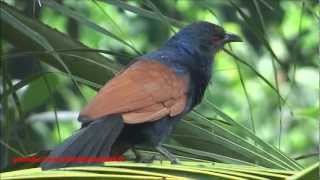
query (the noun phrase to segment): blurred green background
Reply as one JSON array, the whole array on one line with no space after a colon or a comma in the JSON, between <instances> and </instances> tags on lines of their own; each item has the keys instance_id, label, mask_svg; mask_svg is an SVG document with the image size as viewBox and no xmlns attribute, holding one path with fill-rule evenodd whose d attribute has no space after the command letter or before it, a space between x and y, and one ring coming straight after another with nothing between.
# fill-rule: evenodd
<instances>
[{"instance_id":1,"label":"blurred green background","mask_svg":"<svg viewBox=\"0 0 320 180\"><path fill-rule=\"evenodd\" d=\"M244 39L244 43L236 43L225 48L248 64L243 64L237 59L222 51L216 56L212 82L206 92L206 97L224 112L249 129L266 142L281 150L291 158L297 158L297 162L305 166L317 161L319 154L319 63L319 6L315 0L249 0L230 1L216 0L135 0L121 1L132 6L160 13L155 17L147 17L129 10L125 10L111 0L106 2L91 0L57 0L58 4L75 11L89 20L111 32L132 46L140 53L149 52L158 48L175 32L179 30L179 25L201 20L205 20L221 25L228 31L239 35ZM1 68L1 83L5 74L13 85L36 74L42 73L42 77L34 80L8 97L8 101L3 101L0 109L1 117L1 167L9 167L11 157L30 154L46 149L50 149L70 135L81 126L76 119L78 113L97 92L90 87L81 83L78 89L68 76L57 73L44 73L55 69L29 55L21 55L25 50L17 47L11 43L1 34L1 66L3 66L2 60L6 58L11 60L6 62L6 68ZM128 64L132 58L127 58L138 56L136 51L113 38L109 37L93 28L85 25L55 8L46 5L43 1L21 0L3 0L7 3L22 11L24 15L65 33L73 39L81 42L90 48L106 50L127 56L117 56L105 55L112 63L124 65ZM214 119L218 116L205 103L197 107L197 112ZM263 76L277 90L273 89L258 76ZM170 21L165 18L169 17L178 21ZM4 86L0 86L3 94ZM81 70L86 73L86 67ZM279 93L283 100L279 99Z\"/></svg>"}]
</instances>

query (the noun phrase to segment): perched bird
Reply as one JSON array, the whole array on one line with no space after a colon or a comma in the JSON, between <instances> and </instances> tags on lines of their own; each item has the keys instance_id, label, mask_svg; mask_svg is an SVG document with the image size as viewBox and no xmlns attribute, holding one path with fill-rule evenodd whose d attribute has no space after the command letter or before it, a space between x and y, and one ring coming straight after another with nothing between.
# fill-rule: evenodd
<instances>
[{"instance_id":1,"label":"perched bird","mask_svg":"<svg viewBox=\"0 0 320 180\"><path fill-rule=\"evenodd\" d=\"M101 157L119 155L138 144L147 143L167 158L173 163L178 162L174 155L161 146L161 141L169 135L173 126L187 113L200 103L211 77L213 61L213 57L217 51L221 49L226 43L241 41L239 37L233 34L226 33L222 27L208 22L201 21L193 23L183 28L171 38L158 50L138 57L135 62L108 82L105 85L94 98L83 110L80 114L78 119L82 124L82 128L58 146L50 153L49 157ZM84 165L89 163L83 162L79 163L78 162L43 162L41 166L43 170L63 167Z\"/></svg>"}]
</instances>

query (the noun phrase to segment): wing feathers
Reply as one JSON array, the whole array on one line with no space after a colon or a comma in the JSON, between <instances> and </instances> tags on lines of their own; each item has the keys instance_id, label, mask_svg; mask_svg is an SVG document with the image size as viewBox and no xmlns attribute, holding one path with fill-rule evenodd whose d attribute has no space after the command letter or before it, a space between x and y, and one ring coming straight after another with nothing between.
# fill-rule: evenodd
<instances>
[{"instance_id":1,"label":"wing feathers","mask_svg":"<svg viewBox=\"0 0 320 180\"><path fill-rule=\"evenodd\" d=\"M188 88L188 80L187 76L178 76L167 66L156 61L144 60L140 60L135 63L111 80L99 91L97 95L80 114L80 116L86 116L91 119L95 119L100 117L118 113L122 114L123 118L126 123L139 123L161 119L163 117L168 115L173 116L181 113L184 109L186 102L186 95Z\"/></svg>"}]
</instances>

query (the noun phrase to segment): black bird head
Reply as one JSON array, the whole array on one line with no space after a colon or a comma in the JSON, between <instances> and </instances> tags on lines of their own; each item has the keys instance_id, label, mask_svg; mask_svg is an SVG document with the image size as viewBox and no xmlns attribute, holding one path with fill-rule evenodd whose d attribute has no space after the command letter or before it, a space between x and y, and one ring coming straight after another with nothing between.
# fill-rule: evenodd
<instances>
[{"instance_id":1,"label":"black bird head","mask_svg":"<svg viewBox=\"0 0 320 180\"><path fill-rule=\"evenodd\" d=\"M233 42L240 42L242 41L240 37L234 34L228 33L221 27L212 23L201 21L199 22L193 23L187 26L182 29L174 36L168 41L167 45L176 45L181 46L187 49L192 52L196 51L203 54L207 54L211 56L223 47L226 43Z\"/></svg>"}]
</instances>

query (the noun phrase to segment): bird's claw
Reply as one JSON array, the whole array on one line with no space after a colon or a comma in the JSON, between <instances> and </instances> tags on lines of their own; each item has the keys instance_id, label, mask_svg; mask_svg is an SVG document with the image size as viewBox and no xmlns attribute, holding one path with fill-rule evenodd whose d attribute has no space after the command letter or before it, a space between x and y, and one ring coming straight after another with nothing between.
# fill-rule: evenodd
<instances>
[{"instance_id":1,"label":"bird's claw","mask_svg":"<svg viewBox=\"0 0 320 180\"><path fill-rule=\"evenodd\" d=\"M181 164L179 160L178 162L178 159L175 158L169 161L171 161L171 164L175 164L176 165Z\"/></svg>"},{"instance_id":2,"label":"bird's claw","mask_svg":"<svg viewBox=\"0 0 320 180\"><path fill-rule=\"evenodd\" d=\"M142 158L141 156L135 159L135 162L140 163L151 163L156 160L158 160L158 157L155 155L154 155L150 158Z\"/></svg>"}]
</instances>

